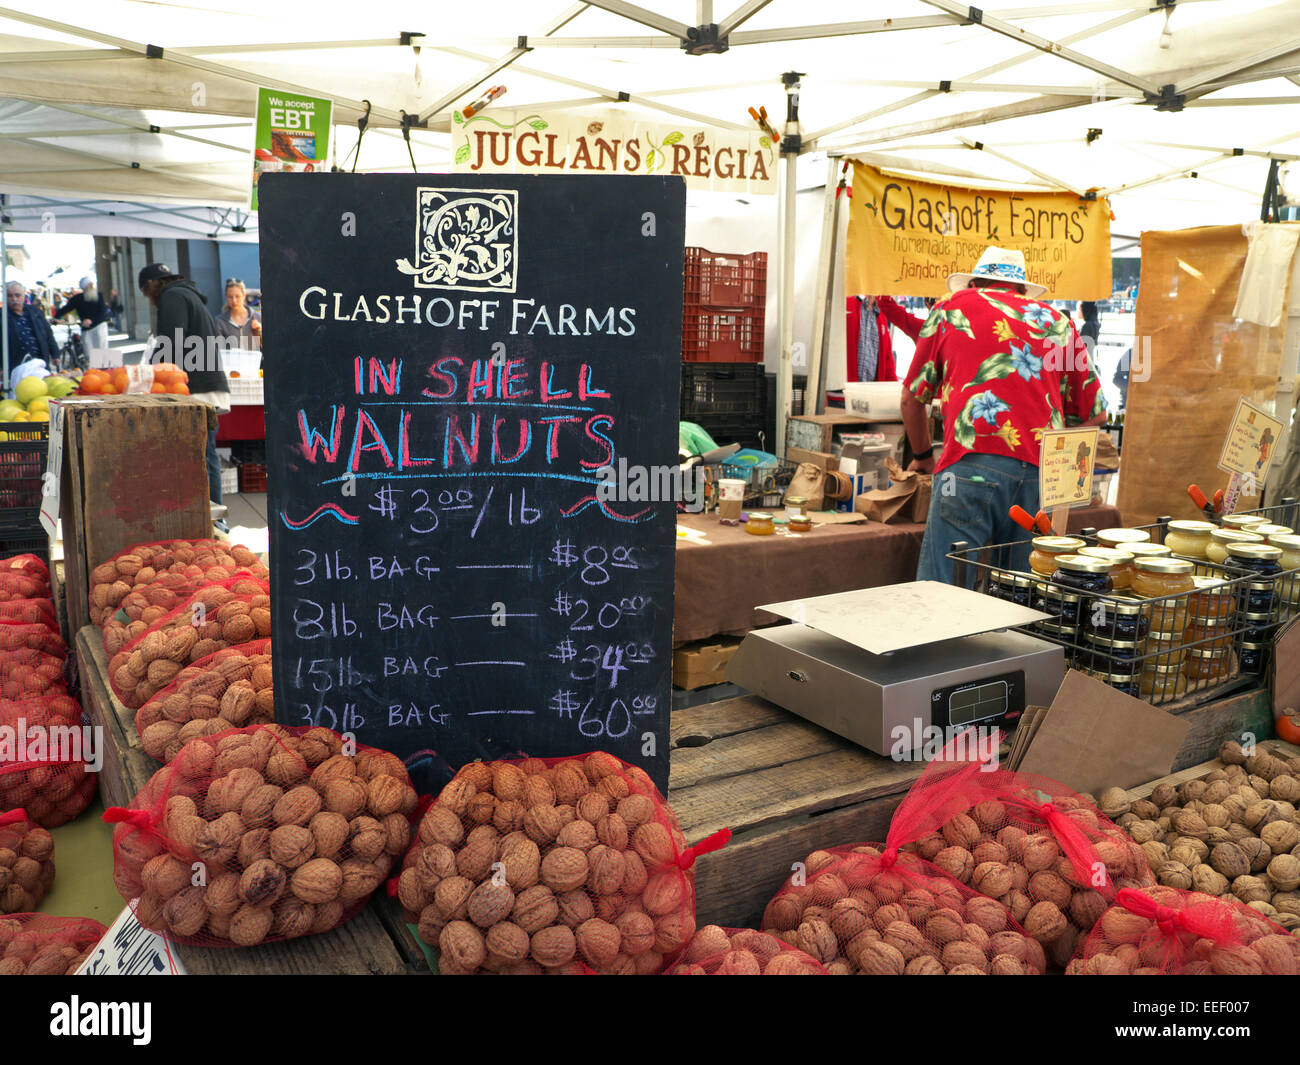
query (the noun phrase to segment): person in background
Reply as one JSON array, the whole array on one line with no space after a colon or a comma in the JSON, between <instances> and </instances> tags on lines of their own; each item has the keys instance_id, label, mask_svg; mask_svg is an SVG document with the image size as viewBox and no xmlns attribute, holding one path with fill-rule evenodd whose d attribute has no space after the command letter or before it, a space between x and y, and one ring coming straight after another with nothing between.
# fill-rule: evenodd
<instances>
[{"instance_id":1,"label":"person in background","mask_svg":"<svg viewBox=\"0 0 1300 1065\"><path fill-rule=\"evenodd\" d=\"M889 296L875 296L877 305L889 324L898 328L915 343L925 319L913 315L893 298Z\"/></svg>"},{"instance_id":2,"label":"person in background","mask_svg":"<svg viewBox=\"0 0 1300 1065\"><path fill-rule=\"evenodd\" d=\"M1038 475L1042 430L1063 427L1071 415L1087 425L1102 425L1107 417L1101 386L1087 350L1069 318L1037 299L1046 287L1027 283L1023 253L989 246L971 273L955 273L947 279L951 294L938 302L925 323L901 398L902 418L915 458L910 468L935 475L916 579L953 583L953 563L946 557L953 541L966 541L973 547L1023 540L1023 530L1007 514L1017 504L1033 515L1039 504ZM936 396L943 404L944 444L936 460L930 434L929 405ZM1027 570L1028 544L997 564Z\"/></svg>"},{"instance_id":3,"label":"person in background","mask_svg":"<svg viewBox=\"0 0 1300 1065\"><path fill-rule=\"evenodd\" d=\"M1126 410L1127 402L1127 395L1129 388L1132 350L1130 347L1118 362L1113 378L1113 383L1120 393L1119 410Z\"/></svg>"},{"instance_id":4,"label":"person in background","mask_svg":"<svg viewBox=\"0 0 1300 1065\"><path fill-rule=\"evenodd\" d=\"M75 313L80 319L83 345L87 351L109 348L108 324L113 316L108 302L98 292L96 279L91 274L80 279L81 291L69 298L57 313L57 317L62 318Z\"/></svg>"},{"instance_id":5,"label":"person in background","mask_svg":"<svg viewBox=\"0 0 1300 1065\"><path fill-rule=\"evenodd\" d=\"M122 332L121 321L121 316L124 310L124 306L116 289L110 291L108 303L112 318L112 324L115 331Z\"/></svg>"},{"instance_id":6,"label":"person in background","mask_svg":"<svg viewBox=\"0 0 1300 1065\"><path fill-rule=\"evenodd\" d=\"M25 286L15 280L6 285L9 361L14 367L10 377L11 390L25 376L47 377L57 362L58 346L48 321L35 307L27 302Z\"/></svg>"},{"instance_id":7,"label":"person in background","mask_svg":"<svg viewBox=\"0 0 1300 1065\"><path fill-rule=\"evenodd\" d=\"M245 285L240 278L229 278L225 284L225 305L215 319L220 335L227 337L237 337L241 348L260 349L260 339L262 327L260 314L248 308L246 300L247 295Z\"/></svg>"},{"instance_id":8,"label":"person in background","mask_svg":"<svg viewBox=\"0 0 1300 1065\"><path fill-rule=\"evenodd\" d=\"M1080 336L1088 343L1088 349L1090 354L1095 352L1099 337L1100 329L1099 313L1095 302L1089 301L1084 301L1079 304L1079 307L1083 322L1078 331Z\"/></svg>"},{"instance_id":9,"label":"person in background","mask_svg":"<svg viewBox=\"0 0 1300 1065\"><path fill-rule=\"evenodd\" d=\"M212 406L221 414L230 411L229 383L221 367L217 325L205 306L200 292L192 282L174 273L163 263L153 263L142 268L138 277L139 290L157 310L154 344L145 361L173 362L188 371L190 395ZM211 501L222 503L220 462L216 451L216 430L208 433L206 454ZM182 359L189 337L202 337L202 367L190 369L191 358Z\"/></svg>"}]
</instances>

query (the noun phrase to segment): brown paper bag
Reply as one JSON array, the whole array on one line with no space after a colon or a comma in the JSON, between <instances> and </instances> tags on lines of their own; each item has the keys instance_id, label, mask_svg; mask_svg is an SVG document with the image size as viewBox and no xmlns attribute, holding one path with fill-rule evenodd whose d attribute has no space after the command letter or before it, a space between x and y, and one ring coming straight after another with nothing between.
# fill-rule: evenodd
<instances>
[{"instance_id":1,"label":"brown paper bag","mask_svg":"<svg viewBox=\"0 0 1300 1065\"><path fill-rule=\"evenodd\" d=\"M824 506L824 491L825 471L813 462L800 462L786 491L786 497L803 497L807 499L806 511L821 511Z\"/></svg>"},{"instance_id":2,"label":"brown paper bag","mask_svg":"<svg viewBox=\"0 0 1300 1065\"><path fill-rule=\"evenodd\" d=\"M869 491L862 494L855 500L855 510L865 514L869 520L884 523L907 523L922 524L926 522L930 505L932 480L931 476L917 471L905 471L891 459L886 461L891 481L889 488Z\"/></svg>"},{"instance_id":3,"label":"brown paper bag","mask_svg":"<svg viewBox=\"0 0 1300 1065\"><path fill-rule=\"evenodd\" d=\"M1110 434L1101 431L1098 436L1097 452L1094 461L1094 468L1109 471L1117 471L1120 467L1120 455Z\"/></svg>"}]
</instances>

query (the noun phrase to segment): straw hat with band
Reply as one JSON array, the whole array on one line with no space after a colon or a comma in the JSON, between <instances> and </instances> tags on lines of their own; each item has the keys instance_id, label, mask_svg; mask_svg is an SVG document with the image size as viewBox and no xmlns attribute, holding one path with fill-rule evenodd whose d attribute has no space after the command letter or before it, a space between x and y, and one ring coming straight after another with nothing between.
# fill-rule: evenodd
<instances>
[{"instance_id":1,"label":"straw hat with band","mask_svg":"<svg viewBox=\"0 0 1300 1065\"><path fill-rule=\"evenodd\" d=\"M1025 259L1022 252L989 245L982 254L973 271L952 273L947 280L948 290L954 292L968 287L972 279L984 279L1008 282L1023 285L1027 296L1035 299L1048 291L1045 286L1026 281Z\"/></svg>"}]
</instances>

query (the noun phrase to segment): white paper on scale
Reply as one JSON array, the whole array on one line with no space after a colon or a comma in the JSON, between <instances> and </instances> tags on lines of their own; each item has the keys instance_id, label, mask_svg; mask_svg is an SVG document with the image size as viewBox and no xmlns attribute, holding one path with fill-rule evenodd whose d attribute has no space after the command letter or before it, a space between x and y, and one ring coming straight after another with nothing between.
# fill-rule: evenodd
<instances>
[{"instance_id":1,"label":"white paper on scale","mask_svg":"<svg viewBox=\"0 0 1300 1065\"><path fill-rule=\"evenodd\" d=\"M164 938L142 927L136 919L132 906L128 905L109 928L107 932L75 975L185 975L184 967Z\"/></svg>"}]
</instances>

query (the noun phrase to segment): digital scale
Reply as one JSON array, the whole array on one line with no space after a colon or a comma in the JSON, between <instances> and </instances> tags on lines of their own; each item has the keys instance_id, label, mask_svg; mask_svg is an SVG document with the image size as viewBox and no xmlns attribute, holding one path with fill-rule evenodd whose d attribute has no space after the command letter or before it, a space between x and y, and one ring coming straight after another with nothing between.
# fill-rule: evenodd
<instances>
[{"instance_id":1,"label":"digital scale","mask_svg":"<svg viewBox=\"0 0 1300 1065\"><path fill-rule=\"evenodd\" d=\"M1050 705L1065 673L1064 648L1015 629L1051 616L976 592L936 582L913 582L766 605L757 608L794 622L749 632L726 668L727 680L881 755L913 750L928 742L927 730L999 725L1017 720L1028 705Z\"/></svg>"}]
</instances>

